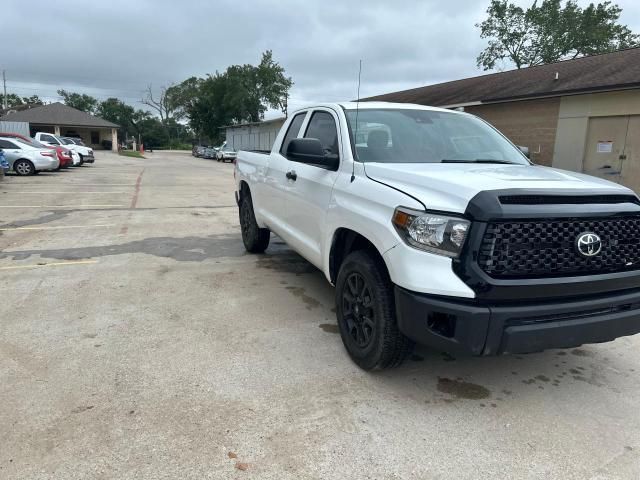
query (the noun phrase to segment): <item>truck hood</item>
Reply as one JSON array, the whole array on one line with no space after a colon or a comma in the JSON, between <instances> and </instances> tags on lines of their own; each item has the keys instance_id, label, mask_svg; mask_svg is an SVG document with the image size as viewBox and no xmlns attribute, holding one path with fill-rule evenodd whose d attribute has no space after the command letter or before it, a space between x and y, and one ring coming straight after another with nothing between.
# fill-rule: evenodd
<instances>
[{"instance_id":1,"label":"truck hood","mask_svg":"<svg viewBox=\"0 0 640 480\"><path fill-rule=\"evenodd\" d=\"M408 163L399 164L365 163L365 172L369 178L401 191L418 200L428 209L463 213L471 199L482 191L515 189L532 190L565 191L569 190L596 192L602 194L634 194L631 190L609 181L583 174L546 167L531 165L463 164Z\"/></svg>"}]
</instances>

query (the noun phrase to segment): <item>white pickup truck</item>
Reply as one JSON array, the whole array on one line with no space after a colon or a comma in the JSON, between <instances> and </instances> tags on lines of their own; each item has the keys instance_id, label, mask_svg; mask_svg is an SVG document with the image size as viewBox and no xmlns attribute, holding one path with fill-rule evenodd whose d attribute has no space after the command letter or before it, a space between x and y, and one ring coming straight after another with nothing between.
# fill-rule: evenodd
<instances>
[{"instance_id":1,"label":"white pickup truck","mask_svg":"<svg viewBox=\"0 0 640 480\"><path fill-rule=\"evenodd\" d=\"M400 365L417 342L456 355L489 355L532 352L602 342L640 332L640 199L631 190L602 179L532 164L520 150L485 121L465 113L414 105L374 103L323 104L293 113L282 128L270 153L240 151L234 170L242 236L247 251L261 254L268 247L271 231L320 270L336 288L336 314L341 337L351 358L363 369L378 369Z\"/></svg>"},{"instance_id":2,"label":"white pickup truck","mask_svg":"<svg viewBox=\"0 0 640 480\"><path fill-rule=\"evenodd\" d=\"M94 163L95 159L93 149L90 148L83 145L79 145L72 141L46 132L38 132L34 135L36 140L42 143L53 146L61 146L70 150L78 154L79 158L79 164L88 163Z\"/></svg>"}]
</instances>

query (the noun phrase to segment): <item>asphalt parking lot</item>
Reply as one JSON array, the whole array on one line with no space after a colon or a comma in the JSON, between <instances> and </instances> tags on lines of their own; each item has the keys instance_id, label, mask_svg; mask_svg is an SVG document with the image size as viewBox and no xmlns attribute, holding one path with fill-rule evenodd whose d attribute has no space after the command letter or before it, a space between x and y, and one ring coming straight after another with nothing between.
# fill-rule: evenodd
<instances>
[{"instance_id":1,"label":"asphalt parking lot","mask_svg":"<svg viewBox=\"0 0 640 480\"><path fill-rule=\"evenodd\" d=\"M640 476L640 338L624 338L608 344L523 356L460 359L421 349L400 369L371 374L359 370L345 354L335 323L332 288L322 274L275 238L264 256L244 254L233 196L232 165L192 158L188 153L152 153L144 161L99 153L95 165L31 177L7 177L0 187L0 479L190 479L219 478L317 479L473 479L486 478L631 479Z\"/></svg>"}]
</instances>

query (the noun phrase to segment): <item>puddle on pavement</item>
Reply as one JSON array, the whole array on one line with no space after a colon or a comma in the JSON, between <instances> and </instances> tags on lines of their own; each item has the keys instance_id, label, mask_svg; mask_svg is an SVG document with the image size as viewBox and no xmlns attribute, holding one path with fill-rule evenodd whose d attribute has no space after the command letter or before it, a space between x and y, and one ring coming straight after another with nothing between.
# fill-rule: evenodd
<instances>
[{"instance_id":1,"label":"puddle on pavement","mask_svg":"<svg viewBox=\"0 0 640 480\"><path fill-rule=\"evenodd\" d=\"M491 397L491 392L483 386L460 380L456 380L440 377L438 380L437 388L440 392L448 394L460 399L466 399L475 400L487 398Z\"/></svg>"},{"instance_id":2,"label":"puddle on pavement","mask_svg":"<svg viewBox=\"0 0 640 480\"><path fill-rule=\"evenodd\" d=\"M306 305L307 310L311 310L320 306L322 304L318 300L310 296L305 293L305 289L302 287L286 286L288 287L284 287L289 291L295 296L301 299Z\"/></svg>"},{"instance_id":3,"label":"puddle on pavement","mask_svg":"<svg viewBox=\"0 0 640 480\"><path fill-rule=\"evenodd\" d=\"M339 326L336 324L320 324L319 326L324 332L328 333L339 334Z\"/></svg>"}]
</instances>

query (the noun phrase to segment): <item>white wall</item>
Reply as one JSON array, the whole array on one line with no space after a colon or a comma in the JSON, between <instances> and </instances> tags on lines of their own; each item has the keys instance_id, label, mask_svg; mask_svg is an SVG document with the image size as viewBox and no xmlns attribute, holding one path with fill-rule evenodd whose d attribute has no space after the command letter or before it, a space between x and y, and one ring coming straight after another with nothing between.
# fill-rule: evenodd
<instances>
[{"instance_id":1,"label":"white wall","mask_svg":"<svg viewBox=\"0 0 640 480\"><path fill-rule=\"evenodd\" d=\"M284 122L284 118L282 121L272 122L256 125L237 127L228 127L226 130L226 139L228 144L235 150L270 150L280 129Z\"/></svg>"}]
</instances>

